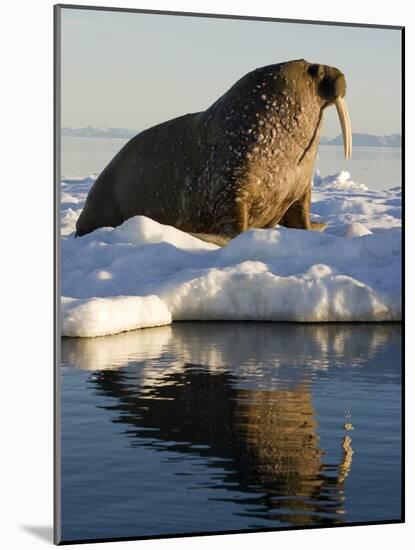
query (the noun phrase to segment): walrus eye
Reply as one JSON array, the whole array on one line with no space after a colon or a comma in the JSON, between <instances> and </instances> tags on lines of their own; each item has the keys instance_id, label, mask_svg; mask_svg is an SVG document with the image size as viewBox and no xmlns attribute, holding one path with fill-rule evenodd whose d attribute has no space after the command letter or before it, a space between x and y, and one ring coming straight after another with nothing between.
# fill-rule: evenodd
<instances>
[{"instance_id":1,"label":"walrus eye","mask_svg":"<svg viewBox=\"0 0 415 550\"><path fill-rule=\"evenodd\" d=\"M314 78L320 78L323 76L324 72L324 70L322 66L317 64L312 64L308 69L308 73Z\"/></svg>"}]
</instances>

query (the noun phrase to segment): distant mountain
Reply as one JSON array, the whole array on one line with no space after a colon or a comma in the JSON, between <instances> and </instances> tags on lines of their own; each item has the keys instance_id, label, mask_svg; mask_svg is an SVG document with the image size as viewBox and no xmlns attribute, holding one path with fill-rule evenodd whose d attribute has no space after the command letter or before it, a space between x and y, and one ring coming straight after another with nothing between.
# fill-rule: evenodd
<instances>
[{"instance_id":1,"label":"distant mountain","mask_svg":"<svg viewBox=\"0 0 415 550\"><path fill-rule=\"evenodd\" d=\"M385 147L401 147L401 134L394 134L381 136L377 136L369 134L357 133L352 133L353 141L353 146L362 146ZM324 137L320 139L320 144L325 145L342 145L343 143L342 135L338 135L335 139L325 138Z\"/></svg>"},{"instance_id":2,"label":"distant mountain","mask_svg":"<svg viewBox=\"0 0 415 550\"><path fill-rule=\"evenodd\" d=\"M62 127L61 132L62 137L78 137L99 138L103 137L108 138L112 138L129 139L135 136L139 131L134 129L99 127L94 125L80 128ZM353 133L353 146L393 147L401 147L401 134L394 134L382 136L377 136L369 134L357 133ZM343 145L342 135L339 135L335 138L330 138L322 137L319 144L326 145Z\"/></svg>"},{"instance_id":3,"label":"distant mountain","mask_svg":"<svg viewBox=\"0 0 415 550\"><path fill-rule=\"evenodd\" d=\"M99 138L103 137L108 138L115 138L128 139L134 136L138 133L138 130L133 129L100 127L93 125L89 126L80 128L64 127L61 128L61 137L89 137Z\"/></svg>"}]
</instances>

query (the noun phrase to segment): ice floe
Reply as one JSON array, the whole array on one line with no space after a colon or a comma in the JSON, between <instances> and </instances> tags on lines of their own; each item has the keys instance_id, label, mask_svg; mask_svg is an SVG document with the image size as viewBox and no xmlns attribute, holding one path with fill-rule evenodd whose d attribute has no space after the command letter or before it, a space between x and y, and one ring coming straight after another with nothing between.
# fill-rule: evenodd
<instances>
[{"instance_id":1,"label":"ice floe","mask_svg":"<svg viewBox=\"0 0 415 550\"><path fill-rule=\"evenodd\" d=\"M84 179L63 179L61 191L61 252L62 336L101 336L146 327L166 325L175 320L259 320L312 322L335 321L378 321L401 320L401 187L383 191L371 191L364 185L354 182L348 172L341 173L323 178L317 173L314 181L312 204L312 218L328 222L326 232L305 231L280 227L264 230L252 230L240 235L223 248L202 241L190 235L142 216L131 218L117 228L102 228L79 239L74 238L75 223L95 176Z\"/></svg>"}]
</instances>

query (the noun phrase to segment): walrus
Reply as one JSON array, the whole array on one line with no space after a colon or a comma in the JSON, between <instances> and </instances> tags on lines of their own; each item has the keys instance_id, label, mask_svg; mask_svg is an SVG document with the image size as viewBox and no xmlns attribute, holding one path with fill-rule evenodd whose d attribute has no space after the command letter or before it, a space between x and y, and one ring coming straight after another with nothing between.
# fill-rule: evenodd
<instances>
[{"instance_id":1,"label":"walrus","mask_svg":"<svg viewBox=\"0 0 415 550\"><path fill-rule=\"evenodd\" d=\"M258 68L245 75L205 111L187 114L146 129L128 141L102 172L90 190L76 225L76 236L82 236L104 226L116 227L135 215L147 216L160 223L170 225L208 241L223 245L243 231L253 228L271 228L278 224L291 228L323 230L326 224L310 221L311 180L319 139L324 109L335 104L341 124L346 159L351 156L352 144L350 120L345 102L346 82L343 73L337 68L300 59Z\"/></svg>"}]
</instances>

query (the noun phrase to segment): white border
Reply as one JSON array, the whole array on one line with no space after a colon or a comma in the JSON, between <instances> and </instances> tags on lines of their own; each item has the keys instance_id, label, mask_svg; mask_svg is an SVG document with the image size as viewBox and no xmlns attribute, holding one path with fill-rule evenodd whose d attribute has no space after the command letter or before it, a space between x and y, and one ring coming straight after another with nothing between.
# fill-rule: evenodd
<instances>
[{"instance_id":1,"label":"white border","mask_svg":"<svg viewBox=\"0 0 415 550\"><path fill-rule=\"evenodd\" d=\"M3 353L1 362L2 450L2 478L1 495L2 516L1 544L9 550L44 546L49 543L25 529L32 526L52 527L52 408L53 268L52 261L53 239L53 155L52 123L53 89L53 13L51 0L21 0L2 5L2 30L0 34L2 58L1 111L1 131L3 158L7 173L2 174L1 229L2 265L0 269L2 297L1 308ZM105 543L105 548L126 548L139 544L144 548L206 548L237 544L243 549L260 544L265 548L289 546L336 550L376 544L377 550L399 545L405 547L415 531L415 479L411 465L415 464L413 427L414 409L413 389L415 385L413 370L413 310L414 294L407 285L407 412L407 525L361 527L145 541L137 542ZM225 0L169 0L99 0L88 2L77 0L76 4L213 13L395 25L406 25L407 53L415 51L414 36L415 21L410 2L403 0L368 2L349 0L345 2L299 0L281 3L259 0L254 2ZM415 239L414 188L411 169L413 153L415 114L409 100L413 89L413 70L408 62L406 71L407 105L407 170L406 183L407 205L407 281L415 281L411 240ZM93 544L82 548L97 548L103 545Z\"/></svg>"}]
</instances>

